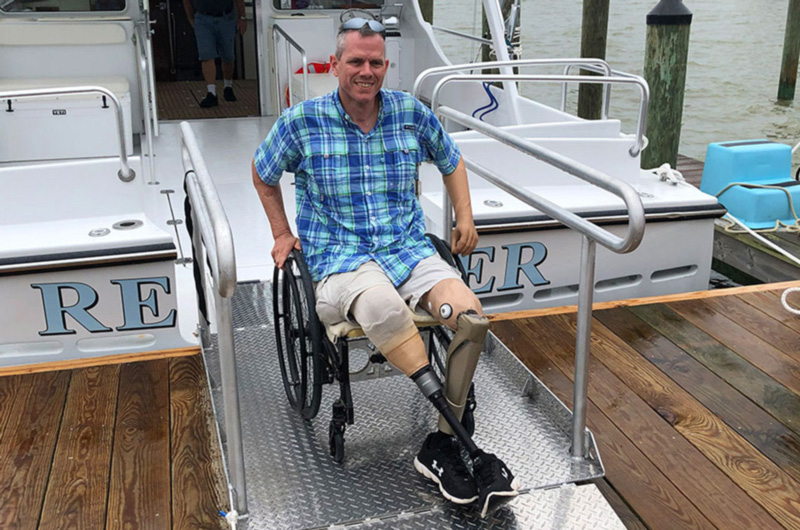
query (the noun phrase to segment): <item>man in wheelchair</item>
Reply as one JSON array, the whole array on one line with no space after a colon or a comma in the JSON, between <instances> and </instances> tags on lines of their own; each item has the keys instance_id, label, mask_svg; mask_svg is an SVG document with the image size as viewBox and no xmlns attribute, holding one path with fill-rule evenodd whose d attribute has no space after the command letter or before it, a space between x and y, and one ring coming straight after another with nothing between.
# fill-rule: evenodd
<instances>
[{"instance_id":1,"label":"man in wheelchair","mask_svg":"<svg viewBox=\"0 0 800 530\"><path fill-rule=\"evenodd\" d=\"M452 252L467 256L477 246L478 236L473 220L466 172L459 149L430 110L410 95L381 88L389 63L384 54L385 28L377 21L353 17L341 26L331 64L339 83L338 91L287 108L258 149L253 160L253 179L274 235L273 260L281 268L292 250L302 248L315 287L319 320L329 325L354 320L392 365L411 378L441 413L437 431L428 435L413 464L420 473L436 482L446 499L463 505L478 500L484 513L493 499L516 496L520 483L500 459L479 449L461 423L471 383L489 324L476 297L453 268L439 257L425 235L424 215L415 193L417 164L430 159L441 172L455 211L456 226L451 239ZM455 333L447 352L445 388L431 367L422 339L407 308L424 308ZM298 238L293 235L284 209L279 181L284 171L295 173ZM462 445L472 460L473 474L460 455Z\"/></svg>"}]
</instances>

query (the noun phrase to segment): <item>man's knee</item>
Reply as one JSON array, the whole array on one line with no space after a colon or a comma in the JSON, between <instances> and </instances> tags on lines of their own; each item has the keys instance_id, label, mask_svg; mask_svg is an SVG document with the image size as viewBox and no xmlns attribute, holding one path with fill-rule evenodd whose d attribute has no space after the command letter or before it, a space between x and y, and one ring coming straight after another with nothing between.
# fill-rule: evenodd
<instances>
[{"instance_id":1,"label":"man's knee","mask_svg":"<svg viewBox=\"0 0 800 530\"><path fill-rule=\"evenodd\" d=\"M386 353L392 351L418 333L409 309L405 302L391 285L379 285L368 289L358 296L351 305L350 312L373 344L382 352Z\"/></svg>"},{"instance_id":2,"label":"man's knee","mask_svg":"<svg viewBox=\"0 0 800 530\"><path fill-rule=\"evenodd\" d=\"M482 307L477 297L462 280L455 279L446 279L436 284L422 299L422 306L430 313L451 329L456 330L458 316L462 313L469 311L482 315Z\"/></svg>"}]
</instances>

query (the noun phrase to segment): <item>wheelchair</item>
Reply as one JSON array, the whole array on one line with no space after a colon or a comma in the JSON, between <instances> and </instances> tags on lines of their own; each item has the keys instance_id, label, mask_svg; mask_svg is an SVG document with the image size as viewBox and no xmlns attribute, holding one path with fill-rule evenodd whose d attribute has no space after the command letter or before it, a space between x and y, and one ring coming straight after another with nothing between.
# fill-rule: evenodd
<instances>
[{"instance_id":1,"label":"wheelchair","mask_svg":"<svg viewBox=\"0 0 800 530\"><path fill-rule=\"evenodd\" d=\"M354 342L366 340L363 331L356 326L348 323L327 331L317 317L314 286L302 253L293 249L282 269L275 267L272 284L274 327L283 385L291 408L305 420L311 420L318 414L324 385L339 382L339 398L333 403L329 431L329 450L334 462L341 463L344 458L344 436L346 425L354 424L354 407L351 392L350 344ZM450 345L453 333L432 316L414 313L414 320L426 342L430 364L444 376L444 353ZM426 234L439 255L449 264L457 269L465 282L467 277L461 261L452 254L449 244L431 234ZM471 436L474 431L475 392L473 384L470 388L461 423ZM369 371L378 375L387 359L369 343L369 362L358 373L363 374ZM403 373L394 370L398 376Z\"/></svg>"}]
</instances>

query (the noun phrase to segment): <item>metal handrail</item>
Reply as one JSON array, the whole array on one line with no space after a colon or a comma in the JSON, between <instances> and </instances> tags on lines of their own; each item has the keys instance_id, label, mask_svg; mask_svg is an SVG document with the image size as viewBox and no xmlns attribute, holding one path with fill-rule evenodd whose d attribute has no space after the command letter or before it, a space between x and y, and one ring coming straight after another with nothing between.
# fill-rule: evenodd
<instances>
[{"instance_id":1,"label":"metal handrail","mask_svg":"<svg viewBox=\"0 0 800 530\"><path fill-rule=\"evenodd\" d=\"M594 289L596 242L617 253L627 253L637 248L643 237L645 221L644 210L640 197L633 187L600 171L514 135L499 127L483 122L454 109L442 106L436 109L436 114L490 137L616 195L624 200L629 216L627 235L622 238L528 190L517 187L483 166L465 159L465 166L496 186L530 206L534 207L582 234L583 238L579 292L576 343L574 388L573 440L572 453L573 458L585 458L585 436L588 381L588 363L591 317ZM453 214L448 194L443 192L444 236L448 241L452 232Z\"/></svg>"},{"instance_id":2,"label":"metal handrail","mask_svg":"<svg viewBox=\"0 0 800 530\"><path fill-rule=\"evenodd\" d=\"M646 127L647 109L649 98L649 88L645 80L638 76L628 74L624 77L594 76L537 75L520 74L506 75L502 74L476 75L461 74L447 76L438 81L433 90L431 101L431 106L435 111L438 101L438 96L443 86L450 82L479 81L495 82L500 81L508 81L553 82L557 83L574 82L596 84L629 84L636 85L640 90L640 103L636 137L634 144L629 150L630 157L635 157L639 155L643 147Z\"/></svg>"},{"instance_id":3,"label":"metal handrail","mask_svg":"<svg viewBox=\"0 0 800 530\"><path fill-rule=\"evenodd\" d=\"M454 65L429 68L420 73L416 79L412 89L412 93L416 98L420 97L421 84L424 79L433 75L455 72L469 71L480 69L497 68L505 66L515 67L534 66L559 66L563 65L576 66L581 66L587 69L590 67L598 67L604 69L607 75L611 75L612 70L606 61L601 59L583 58L549 58L547 59L518 59L506 61L496 61L469 63Z\"/></svg>"},{"instance_id":4,"label":"metal handrail","mask_svg":"<svg viewBox=\"0 0 800 530\"><path fill-rule=\"evenodd\" d=\"M612 69L609 71L603 71L592 65L586 65L581 67L581 69L597 73L605 74L606 76L625 77L634 79L638 78L644 81L644 79L636 75ZM608 115L608 108L610 104L611 88L610 84L605 86L604 111L604 115L603 119L607 119ZM568 84L564 82L562 91L561 108L562 111L566 111L566 105ZM564 75L569 75L570 70L577 65L567 65L564 70ZM649 86L648 84L646 92L649 100Z\"/></svg>"},{"instance_id":5,"label":"metal handrail","mask_svg":"<svg viewBox=\"0 0 800 530\"><path fill-rule=\"evenodd\" d=\"M442 27L433 25L430 27L434 30L453 35L477 42L481 43L483 45L492 45L492 40L483 38L475 36L465 33Z\"/></svg>"},{"instance_id":6,"label":"metal handrail","mask_svg":"<svg viewBox=\"0 0 800 530\"><path fill-rule=\"evenodd\" d=\"M147 59L147 55L145 50L146 42L142 35L141 25L137 25L134 37L138 50L139 77L141 98L144 115L145 132L147 139L149 178L149 184L155 184L154 176L153 133L149 91L149 77Z\"/></svg>"},{"instance_id":7,"label":"metal handrail","mask_svg":"<svg viewBox=\"0 0 800 530\"><path fill-rule=\"evenodd\" d=\"M203 158L195 136L188 122L181 122L182 154L187 193L191 206L193 226L192 241L195 263L199 269L204 289L207 276L205 269L205 259L202 255L203 248L210 264L216 316L225 425L232 490L232 508L240 515L247 513L247 499L239 400L232 321L231 301L236 285L236 267L232 232L225 212Z\"/></svg>"},{"instance_id":8,"label":"metal handrail","mask_svg":"<svg viewBox=\"0 0 800 530\"><path fill-rule=\"evenodd\" d=\"M148 66L148 76L149 88L151 96L150 102L151 108L151 115L153 122L154 137L158 137L160 133L158 119L158 109L156 93L154 66L154 61L152 51L152 31L149 26L154 23L149 18L149 6L146 10L144 18L147 21L143 27L142 31L146 39L144 43L145 53Z\"/></svg>"},{"instance_id":9,"label":"metal handrail","mask_svg":"<svg viewBox=\"0 0 800 530\"><path fill-rule=\"evenodd\" d=\"M124 121L121 104L116 96L109 90L103 87L95 86L76 86L74 87L64 87L41 89L31 89L4 91L0 92L0 100L7 99L36 99L62 95L77 95L95 93L105 96L112 102L114 107L118 134L119 154L121 168L117 176L124 182L132 182L136 176L134 170L130 168L125 145L125 136Z\"/></svg>"},{"instance_id":10,"label":"metal handrail","mask_svg":"<svg viewBox=\"0 0 800 530\"><path fill-rule=\"evenodd\" d=\"M291 58L289 48L289 44L293 47L301 54L304 95L304 99L308 99L308 61L306 51L279 26L276 23L273 27L273 55L276 72L276 100L279 112L282 107L280 89L280 79L278 63L277 40L275 36L277 32L283 37L286 42L285 49L286 53L287 79L289 106L293 105L292 96L292 77Z\"/></svg>"}]
</instances>

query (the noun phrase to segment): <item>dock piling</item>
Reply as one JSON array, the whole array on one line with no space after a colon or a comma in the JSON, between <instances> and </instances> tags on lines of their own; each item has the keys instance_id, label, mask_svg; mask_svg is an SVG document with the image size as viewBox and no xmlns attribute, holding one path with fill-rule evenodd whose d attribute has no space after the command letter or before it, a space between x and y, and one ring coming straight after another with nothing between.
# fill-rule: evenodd
<instances>
[{"instance_id":1,"label":"dock piling","mask_svg":"<svg viewBox=\"0 0 800 530\"><path fill-rule=\"evenodd\" d=\"M647 28L644 76L650 87L651 96L648 109L648 130L649 146L642 154L642 166L646 168L657 167L666 162L676 167L680 137L689 42L692 13L680 0L662 0L647 14Z\"/></svg>"},{"instance_id":2,"label":"dock piling","mask_svg":"<svg viewBox=\"0 0 800 530\"><path fill-rule=\"evenodd\" d=\"M582 28L581 41L581 58L606 59L606 51L610 0L583 0ZM603 98L603 92L606 87L598 84L584 84L579 87L578 116L582 118L596 120L602 118ZM580 75L597 75L591 72L582 71Z\"/></svg>"},{"instance_id":3,"label":"dock piling","mask_svg":"<svg viewBox=\"0 0 800 530\"><path fill-rule=\"evenodd\" d=\"M789 0L781 69L778 92L778 100L786 101L790 101L794 99L798 72L798 59L800 56L800 0Z\"/></svg>"}]
</instances>

